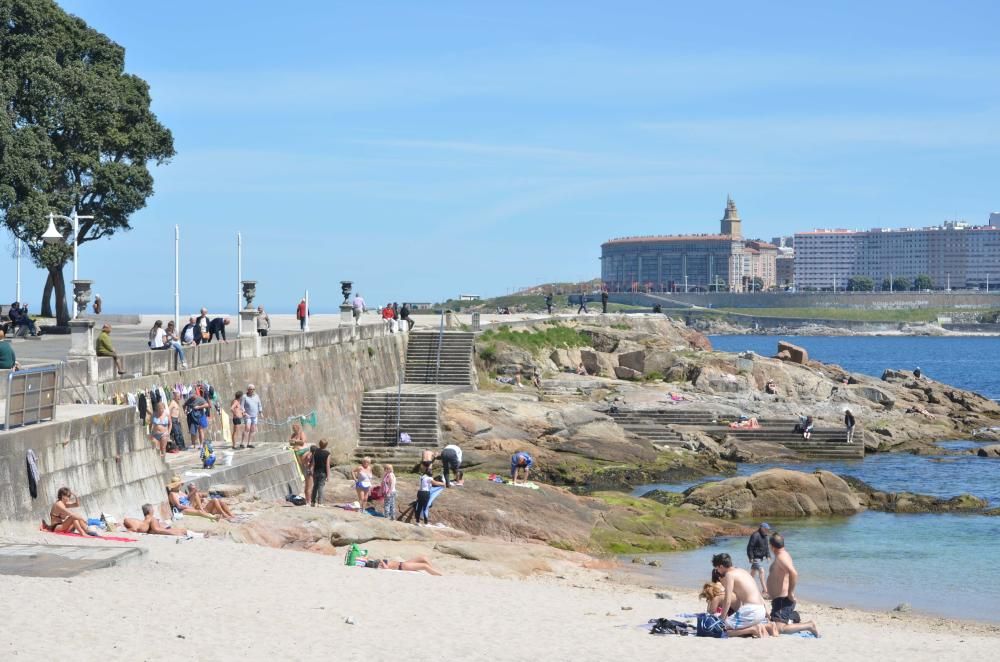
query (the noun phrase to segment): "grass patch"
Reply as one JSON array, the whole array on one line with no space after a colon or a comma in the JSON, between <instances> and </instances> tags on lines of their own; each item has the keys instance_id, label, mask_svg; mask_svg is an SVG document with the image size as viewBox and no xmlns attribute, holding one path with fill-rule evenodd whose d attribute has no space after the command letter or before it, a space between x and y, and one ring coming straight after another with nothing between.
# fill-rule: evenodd
<instances>
[{"instance_id":1,"label":"grass patch","mask_svg":"<svg viewBox=\"0 0 1000 662\"><path fill-rule=\"evenodd\" d=\"M561 325L552 325L547 328L540 330L514 330L509 327L502 326L495 330L488 330L481 334L480 341L488 346L496 342L503 342L533 352L551 348L563 348L584 347L589 345L589 340L584 336L575 330ZM479 354L482 358L482 349Z\"/></svg>"}]
</instances>

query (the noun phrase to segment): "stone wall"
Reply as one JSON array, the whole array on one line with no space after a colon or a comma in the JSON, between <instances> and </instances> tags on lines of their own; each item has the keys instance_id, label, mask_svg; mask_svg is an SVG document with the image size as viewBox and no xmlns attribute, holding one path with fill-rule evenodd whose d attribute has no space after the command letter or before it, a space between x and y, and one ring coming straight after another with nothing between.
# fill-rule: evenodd
<instances>
[{"instance_id":1,"label":"stone wall","mask_svg":"<svg viewBox=\"0 0 1000 662\"><path fill-rule=\"evenodd\" d=\"M47 518L59 487L68 486L81 496L82 511L93 517L104 511L119 517L123 514L138 516L143 503L159 504L165 500L166 466L139 426L134 408L125 406L68 405L60 408L59 420L0 433L0 527L7 521L39 521ZM31 499L28 488L26 455L29 448L36 453L40 475L37 499Z\"/></svg>"}]
</instances>

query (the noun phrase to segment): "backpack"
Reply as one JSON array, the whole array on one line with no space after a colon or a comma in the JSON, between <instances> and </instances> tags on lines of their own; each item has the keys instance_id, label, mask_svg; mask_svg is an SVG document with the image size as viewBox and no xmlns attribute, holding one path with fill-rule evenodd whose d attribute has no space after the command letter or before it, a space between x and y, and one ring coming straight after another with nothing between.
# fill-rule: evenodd
<instances>
[{"instance_id":1,"label":"backpack","mask_svg":"<svg viewBox=\"0 0 1000 662\"><path fill-rule=\"evenodd\" d=\"M681 621L674 620L663 618L651 619L652 626L650 633L656 635L674 634L684 636L690 635L690 630L693 626Z\"/></svg>"},{"instance_id":2,"label":"backpack","mask_svg":"<svg viewBox=\"0 0 1000 662\"><path fill-rule=\"evenodd\" d=\"M299 495L286 495L286 501L296 506L305 506L307 502L303 496Z\"/></svg>"},{"instance_id":3,"label":"backpack","mask_svg":"<svg viewBox=\"0 0 1000 662\"><path fill-rule=\"evenodd\" d=\"M724 622L720 617L710 614L699 614L697 618L696 636L702 637L727 638Z\"/></svg>"}]
</instances>

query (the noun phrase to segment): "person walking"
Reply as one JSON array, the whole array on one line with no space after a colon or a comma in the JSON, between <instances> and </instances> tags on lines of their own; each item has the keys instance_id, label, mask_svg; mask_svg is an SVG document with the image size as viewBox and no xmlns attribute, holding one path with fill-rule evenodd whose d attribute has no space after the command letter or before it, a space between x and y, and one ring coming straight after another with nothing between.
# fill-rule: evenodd
<instances>
[{"instance_id":1,"label":"person walking","mask_svg":"<svg viewBox=\"0 0 1000 662\"><path fill-rule=\"evenodd\" d=\"M462 451L460 447L454 444L448 444L443 450L440 456L442 462L444 482L446 487L451 487L451 482L449 476L449 470L453 471L457 481L461 478Z\"/></svg>"},{"instance_id":2,"label":"person walking","mask_svg":"<svg viewBox=\"0 0 1000 662\"><path fill-rule=\"evenodd\" d=\"M582 292L579 296L580 302L577 312L577 314L584 313L589 313L586 303L587 303L586 294Z\"/></svg>"},{"instance_id":3,"label":"person walking","mask_svg":"<svg viewBox=\"0 0 1000 662\"><path fill-rule=\"evenodd\" d=\"M602 312L603 314L607 314L608 310L608 302L609 296L607 290L602 290L601 294Z\"/></svg>"},{"instance_id":4,"label":"person walking","mask_svg":"<svg viewBox=\"0 0 1000 662\"><path fill-rule=\"evenodd\" d=\"M269 316L264 310L263 306L258 306L256 320L256 326L257 332L260 337L267 337L271 324Z\"/></svg>"},{"instance_id":5,"label":"person walking","mask_svg":"<svg viewBox=\"0 0 1000 662\"><path fill-rule=\"evenodd\" d=\"M302 298L299 303L296 310L296 318L299 322L301 331L305 331L309 313L305 298Z\"/></svg>"},{"instance_id":6,"label":"person walking","mask_svg":"<svg viewBox=\"0 0 1000 662\"><path fill-rule=\"evenodd\" d=\"M118 376L125 374L121 360L115 351L110 338L112 328L110 324L104 324L100 333L96 341L96 353L98 357L108 357L112 358L116 367Z\"/></svg>"},{"instance_id":7,"label":"person walking","mask_svg":"<svg viewBox=\"0 0 1000 662\"><path fill-rule=\"evenodd\" d=\"M365 301L360 293L356 293L352 303L353 316L356 325L360 324L361 315L366 311Z\"/></svg>"},{"instance_id":8,"label":"person walking","mask_svg":"<svg viewBox=\"0 0 1000 662\"><path fill-rule=\"evenodd\" d=\"M247 448L254 448L253 441L258 429L258 419L262 416L263 410L261 399L253 384L248 384L244 395L241 400L241 404L244 414L243 445Z\"/></svg>"},{"instance_id":9,"label":"person walking","mask_svg":"<svg viewBox=\"0 0 1000 662\"><path fill-rule=\"evenodd\" d=\"M328 449L328 443L325 439L320 441L318 445L311 453L311 462L313 483L310 503L312 507L322 504L323 496L323 490L330 473L331 467L330 468L331 455Z\"/></svg>"},{"instance_id":10,"label":"person walking","mask_svg":"<svg viewBox=\"0 0 1000 662\"><path fill-rule=\"evenodd\" d=\"M853 444L854 428L855 430L856 420L850 409L845 409L844 421L847 433L847 444Z\"/></svg>"},{"instance_id":11,"label":"person walking","mask_svg":"<svg viewBox=\"0 0 1000 662\"><path fill-rule=\"evenodd\" d=\"M757 530L750 536L747 547L747 556L751 566L750 575L758 584L765 597L767 596L766 581L766 571L764 565L765 560L771 558L768 539L770 532L770 526L766 523L761 523Z\"/></svg>"},{"instance_id":12,"label":"person walking","mask_svg":"<svg viewBox=\"0 0 1000 662\"><path fill-rule=\"evenodd\" d=\"M547 309L547 314L551 315L553 307L553 296L551 293L547 293L545 297L545 305Z\"/></svg>"}]
</instances>

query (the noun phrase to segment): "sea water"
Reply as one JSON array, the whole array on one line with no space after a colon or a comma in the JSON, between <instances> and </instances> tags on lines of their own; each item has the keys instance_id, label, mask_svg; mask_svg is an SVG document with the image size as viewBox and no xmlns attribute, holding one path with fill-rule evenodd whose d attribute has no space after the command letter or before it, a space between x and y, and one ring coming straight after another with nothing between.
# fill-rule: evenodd
<instances>
[{"instance_id":1,"label":"sea water","mask_svg":"<svg viewBox=\"0 0 1000 662\"><path fill-rule=\"evenodd\" d=\"M850 517L768 521L784 535L801 577L796 594L802 598L836 605L889 610L904 601L918 611L953 618L1000 622L1000 518L974 514L899 514L867 512ZM846 369L879 377L885 368L912 369L919 366L928 377L1000 399L1000 377L996 357L1000 339L976 337L797 337L788 340L806 348L814 359L841 365ZM940 455L881 454L854 461L826 461L738 466L738 474L745 475L777 466L808 472L818 468L859 478L878 490L916 492L947 498L966 492L987 499L992 507L1000 507L1000 460L943 452L975 449L979 444L968 441L946 441ZM663 566L657 571L667 583L698 588L710 577L712 554L727 551L738 565L748 567L745 537L722 539L700 550L657 555ZM724 352L751 350L762 355L774 354L778 336L712 336L713 347ZM635 490L636 495L655 488L681 492L696 483L645 485Z\"/></svg>"}]
</instances>

